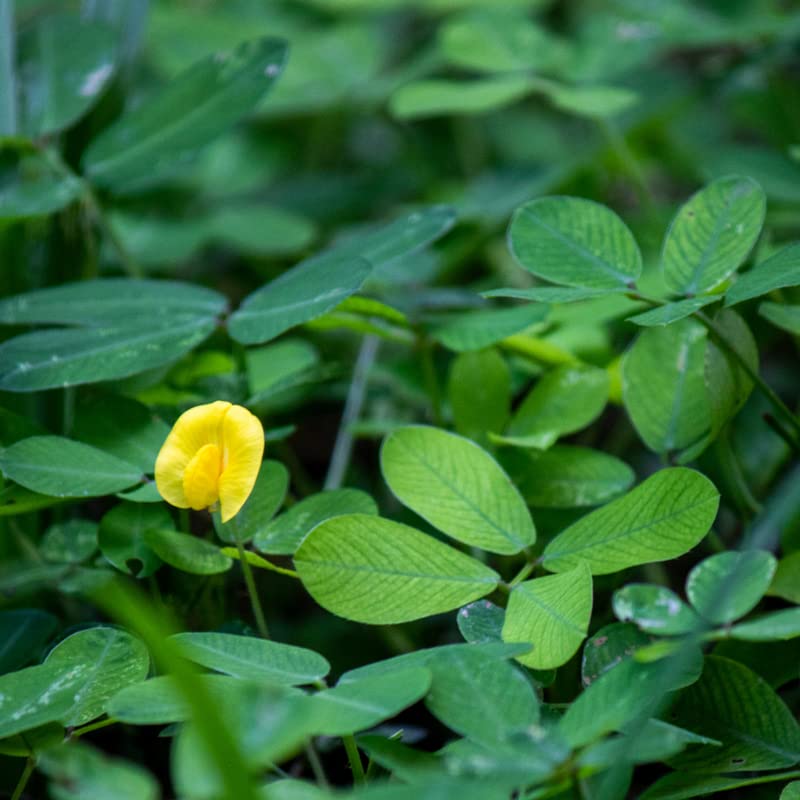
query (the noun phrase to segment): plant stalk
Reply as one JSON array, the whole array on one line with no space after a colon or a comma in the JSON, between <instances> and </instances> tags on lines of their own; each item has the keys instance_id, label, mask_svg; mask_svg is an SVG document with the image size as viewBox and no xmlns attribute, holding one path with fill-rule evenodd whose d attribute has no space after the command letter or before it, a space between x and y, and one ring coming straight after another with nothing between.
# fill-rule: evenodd
<instances>
[{"instance_id":1,"label":"plant stalk","mask_svg":"<svg viewBox=\"0 0 800 800\"><path fill-rule=\"evenodd\" d=\"M354 736L351 734L342 737L342 738L354 778L354 783L358 785L366 783L366 779L363 764Z\"/></svg>"},{"instance_id":2,"label":"plant stalk","mask_svg":"<svg viewBox=\"0 0 800 800\"><path fill-rule=\"evenodd\" d=\"M259 598L251 565L247 559L245 550L241 541L237 538L236 543L240 558L242 569L254 616L258 630L262 638L266 639L270 638L268 628L261 603Z\"/></svg>"}]
</instances>

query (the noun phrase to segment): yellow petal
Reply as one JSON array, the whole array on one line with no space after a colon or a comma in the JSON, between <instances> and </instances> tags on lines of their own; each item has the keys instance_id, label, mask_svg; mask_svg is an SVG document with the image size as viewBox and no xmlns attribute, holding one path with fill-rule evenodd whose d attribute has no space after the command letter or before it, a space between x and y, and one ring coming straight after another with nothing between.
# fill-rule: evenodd
<instances>
[{"instance_id":1,"label":"yellow petal","mask_svg":"<svg viewBox=\"0 0 800 800\"><path fill-rule=\"evenodd\" d=\"M205 444L189 463L184 473L183 480L183 487L187 503L193 510L200 510L215 504L219 498L219 478L222 465L222 454L217 444Z\"/></svg>"},{"instance_id":2,"label":"yellow petal","mask_svg":"<svg viewBox=\"0 0 800 800\"><path fill-rule=\"evenodd\" d=\"M191 506L184 489L184 474L191 461L206 444L213 444L222 449L221 444L222 422L231 404L224 401L217 401L212 403L194 407L183 413L176 422L160 451L155 464L155 478L158 491L165 500L174 506L181 508L187 508Z\"/></svg>"},{"instance_id":3,"label":"yellow petal","mask_svg":"<svg viewBox=\"0 0 800 800\"><path fill-rule=\"evenodd\" d=\"M224 417L222 431L223 469L219 482L219 494L222 523L226 522L236 515L252 492L261 464L264 448L264 432L260 420L243 407L234 405L228 411Z\"/></svg>"}]
</instances>

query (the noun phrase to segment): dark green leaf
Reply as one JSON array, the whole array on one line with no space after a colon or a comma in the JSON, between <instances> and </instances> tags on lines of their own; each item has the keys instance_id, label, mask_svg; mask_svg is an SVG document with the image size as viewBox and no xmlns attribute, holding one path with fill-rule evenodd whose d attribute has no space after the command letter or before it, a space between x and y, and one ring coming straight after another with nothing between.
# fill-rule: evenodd
<instances>
[{"instance_id":1,"label":"dark green leaf","mask_svg":"<svg viewBox=\"0 0 800 800\"><path fill-rule=\"evenodd\" d=\"M726 294L726 305L731 306L749 299L761 296L777 289L800 285L800 242L784 248L739 277Z\"/></svg>"},{"instance_id":2,"label":"dark green leaf","mask_svg":"<svg viewBox=\"0 0 800 800\"><path fill-rule=\"evenodd\" d=\"M521 332L544 319L549 311L549 305L535 303L500 309L481 309L445 316L433 324L432 337L448 348L457 352L477 351L493 345L510 336Z\"/></svg>"},{"instance_id":3,"label":"dark green leaf","mask_svg":"<svg viewBox=\"0 0 800 800\"><path fill-rule=\"evenodd\" d=\"M161 561L145 541L144 534L149 529L169 527L172 523L172 518L163 504L155 506L124 502L109 510L101 520L98 538L100 548L105 558L119 570L142 577L148 577L160 566Z\"/></svg>"},{"instance_id":4,"label":"dark green leaf","mask_svg":"<svg viewBox=\"0 0 800 800\"><path fill-rule=\"evenodd\" d=\"M615 615L622 621L633 621L641 630L651 633L670 636L686 634L701 630L704 626L700 618L673 592L667 587L649 584L629 584L614 593L612 604Z\"/></svg>"},{"instance_id":5,"label":"dark green leaf","mask_svg":"<svg viewBox=\"0 0 800 800\"><path fill-rule=\"evenodd\" d=\"M57 620L52 614L36 609L13 609L0 612L0 674L13 671L36 659L45 644L56 630Z\"/></svg>"},{"instance_id":6,"label":"dark green leaf","mask_svg":"<svg viewBox=\"0 0 800 800\"><path fill-rule=\"evenodd\" d=\"M149 528L144 531L144 542L164 562L184 572L199 575L210 575L228 571L233 563L231 558L221 552L219 548L212 543L185 533L163 528Z\"/></svg>"}]
</instances>

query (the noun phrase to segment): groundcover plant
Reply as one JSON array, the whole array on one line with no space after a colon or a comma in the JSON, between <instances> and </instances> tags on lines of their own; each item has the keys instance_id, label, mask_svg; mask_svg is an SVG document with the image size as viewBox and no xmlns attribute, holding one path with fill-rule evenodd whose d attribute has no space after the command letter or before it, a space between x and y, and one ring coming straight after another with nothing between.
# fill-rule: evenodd
<instances>
[{"instance_id":1,"label":"groundcover plant","mask_svg":"<svg viewBox=\"0 0 800 800\"><path fill-rule=\"evenodd\" d=\"M800 796L800 419L797 414L800 300L800 9L782 0L70 0L0 1L0 795L61 800L506 800Z\"/></svg>"}]
</instances>

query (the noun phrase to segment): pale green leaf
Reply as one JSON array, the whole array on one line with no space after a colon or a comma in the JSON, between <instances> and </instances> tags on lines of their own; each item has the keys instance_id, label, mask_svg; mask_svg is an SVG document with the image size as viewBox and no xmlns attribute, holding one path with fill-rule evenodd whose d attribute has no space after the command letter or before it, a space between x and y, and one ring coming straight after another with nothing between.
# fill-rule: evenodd
<instances>
[{"instance_id":1,"label":"pale green leaf","mask_svg":"<svg viewBox=\"0 0 800 800\"><path fill-rule=\"evenodd\" d=\"M373 624L393 624L429 616L456 608L492 592L500 579L495 572L478 561L408 526L367 515L356 514L336 517L321 523L306 538L295 555L295 565L305 586L314 599L327 610L351 620Z\"/></svg>"},{"instance_id":2,"label":"pale green leaf","mask_svg":"<svg viewBox=\"0 0 800 800\"><path fill-rule=\"evenodd\" d=\"M384 478L392 491L399 500L437 528L457 540L493 552L511 555L535 542L535 528L529 512L520 494L494 459L474 442L452 433L426 426L409 426L397 430L387 437L381 450L381 467Z\"/></svg>"},{"instance_id":3,"label":"pale green leaf","mask_svg":"<svg viewBox=\"0 0 800 800\"><path fill-rule=\"evenodd\" d=\"M676 558L692 549L708 532L716 516L720 496L711 481L699 472L684 468L669 468L660 470L624 496L586 515L554 538L546 547L543 556L545 568L558 573L572 569L585 559L589 564L592 574L606 574L637 565Z\"/></svg>"},{"instance_id":4,"label":"pale green leaf","mask_svg":"<svg viewBox=\"0 0 800 800\"><path fill-rule=\"evenodd\" d=\"M509 598L502 634L504 642L530 642L533 646L532 652L518 657L520 662L534 669L548 669L561 666L573 656L586 636L591 616L593 598L591 574L586 564L581 563L572 570L561 574L526 581L514 587Z\"/></svg>"},{"instance_id":5,"label":"pale green leaf","mask_svg":"<svg viewBox=\"0 0 800 800\"><path fill-rule=\"evenodd\" d=\"M734 625L730 630L730 636L735 639L753 642L780 641L800 637L800 608L790 608L763 615L753 619Z\"/></svg>"},{"instance_id":6,"label":"pale green leaf","mask_svg":"<svg viewBox=\"0 0 800 800\"><path fill-rule=\"evenodd\" d=\"M643 631L666 636L687 634L701 630L704 626L702 620L668 587L649 584L640 584L636 583L627 585L615 592L612 599L613 610L618 619L624 622L629 621L633 622Z\"/></svg>"},{"instance_id":7,"label":"pale green leaf","mask_svg":"<svg viewBox=\"0 0 800 800\"><path fill-rule=\"evenodd\" d=\"M704 307L720 300L722 296L708 295L702 295L664 304L655 308L628 318L628 321L644 327L656 327L665 326L685 318Z\"/></svg>"},{"instance_id":8,"label":"pale green leaf","mask_svg":"<svg viewBox=\"0 0 800 800\"><path fill-rule=\"evenodd\" d=\"M478 309L442 317L433 324L431 336L446 347L457 352L463 352L480 350L493 345L508 337L521 332L544 319L550 309L546 304L530 303L529 304L499 309Z\"/></svg>"},{"instance_id":9,"label":"pale green leaf","mask_svg":"<svg viewBox=\"0 0 800 800\"><path fill-rule=\"evenodd\" d=\"M766 319L775 326L795 336L800 336L800 306L796 305L790 305L768 302L764 302L759 307L759 315Z\"/></svg>"}]
</instances>

